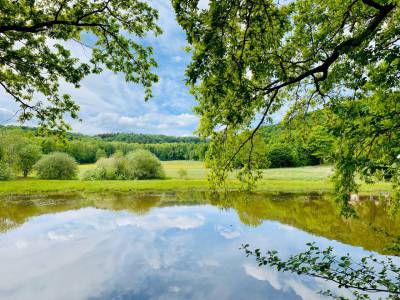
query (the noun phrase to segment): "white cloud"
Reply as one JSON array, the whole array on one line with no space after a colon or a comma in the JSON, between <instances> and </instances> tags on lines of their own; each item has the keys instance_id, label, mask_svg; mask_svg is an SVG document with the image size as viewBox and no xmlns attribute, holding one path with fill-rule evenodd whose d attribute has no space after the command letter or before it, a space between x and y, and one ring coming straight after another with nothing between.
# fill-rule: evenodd
<instances>
[{"instance_id":1,"label":"white cloud","mask_svg":"<svg viewBox=\"0 0 400 300\"><path fill-rule=\"evenodd\" d=\"M302 300L322 300L326 298L320 295L315 291L321 290L325 290L329 289L333 291L337 290L337 286L332 283L323 280L308 278L307 283L303 282L299 276L278 272L277 270L264 267L260 267L257 265L246 263L243 266L243 267L247 275L255 279L268 282L275 290L286 291L293 290ZM350 297L351 293L348 291L342 291L341 289L340 294L345 296Z\"/></svg>"},{"instance_id":2,"label":"white cloud","mask_svg":"<svg viewBox=\"0 0 400 300\"><path fill-rule=\"evenodd\" d=\"M267 270L256 265L246 263L244 266L243 265L246 274L255 279L262 281L266 281L270 283L273 288L278 290L282 289L282 287L279 281L279 275L277 271L273 270Z\"/></svg>"},{"instance_id":3,"label":"white cloud","mask_svg":"<svg viewBox=\"0 0 400 300\"><path fill-rule=\"evenodd\" d=\"M14 113L9 109L2 107L0 107L0 124L5 123L10 123L11 121L15 121L13 117L15 113Z\"/></svg>"},{"instance_id":4,"label":"white cloud","mask_svg":"<svg viewBox=\"0 0 400 300\"><path fill-rule=\"evenodd\" d=\"M209 0L200 0L198 3L198 8L201 9L208 9L209 5Z\"/></svg>"},{"instance_id":5,"label":"white cloud","mask_svg":"<svg viewBox=\"0 0 400 300\"><path fill-rule=\"evenodd\" d=\"M197 264L201 267L209 268L212 267L212 268L219 267L221 264L217 261L213 259L205 258L207 259L199 260Z\"/></svg>"},{"instance_id":6,"label":"white cloud","mask_svg":"<svg viewBox=\"0 0 400 300\"><path fill-rule=\"evenodd\" d=\"M236 229L231 226L217 225L216 228L217 232L223 237L227 239L233 239L237 238L241 235L240 230L241 229Z\"/></svg>"},{"instance_id":7,"label":"white cloud","mask_svg":"<svg viewBox=\"0 0 400 300\"><path fill-rule=\"evenodd\" d=\"M164 214L159 214L152 218L118 218L115 223L119 226L136 226L148 230L164 230L174 228L182 230L187 230L196 228L204 225L205 220L195 217L183 216L171 217Z\"/></svg>"},{"instance_id":8,"label":"white cloud","mask_svg":"<svg viewBox=\"0 0 400 300\"><path fill-rule=\"evenodd\" d=\"M196 127L198 120L195 115L185 113L177 115L158 113L145 113L147 114L132 117L128 116L121 116L117 114L109 113L102 114L101 113L95 117L91 122L99 123L99 127L103 122L114 124L114 128L113 131L134 132L154 132L174 134L180 131L187 131L191 133L190 128Z\"/></svg>"},{"instance_id":9,"label":"white cloud","mask_svg":"<svg viewBox=\"0 0 400 300\"><path fill-rule=\"evenodd\" d=\"M24 240L18 240L15 244L17 249L23 249L27 248L29 244Z\"/></svg>"},{"instance_id":10,"label":"white cloud","mask_svg":"<svg viewBox=\"0 0 400 300\"><path fill-rule=\"evenodd\" d=\"M182 61L183 59L181 56L177 55L178 56L175 56L171 59L175 62L179 62L178 63Z\"/></svg>"},{"instance_id":11,"label":"white cloud","mask_svg":"<svg viewBox=\"0 0 400 300\"><path fill-rule=\"evenodd\" d=\"M288 231L295 231L296 229L295 227L285 224L279 223L278 226L281 230Z\"/></svg>"},{"instance_id":12,"label":"white cloud","mask_svg":"<svg viewBox=\"0 0 400 300\"><path fill-rule=\"evenodd\" d=\"M181 291L181 288L177 286L170 286L168 290L172 293L177 293Z\"/></svg>"},{"instance_id":13,"label":"white cloud","mask_svg":"<svg viewBox=\"0 0 400 300\"><path fill-rule=\"evenodd\" d=\"M49 232L48 233L48 237L50 240L57 241L65 241L73 239L75 236L72 234L67 234L60 232L51 231Z\"/></svg>"}]
</instances>

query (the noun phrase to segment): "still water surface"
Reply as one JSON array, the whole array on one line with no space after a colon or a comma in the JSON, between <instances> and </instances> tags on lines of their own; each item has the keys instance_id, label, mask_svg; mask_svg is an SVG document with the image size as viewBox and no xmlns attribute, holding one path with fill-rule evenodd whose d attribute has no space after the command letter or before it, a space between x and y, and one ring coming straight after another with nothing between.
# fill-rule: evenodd
<instances>
[{"instance_id":1,"label":"still water surface","mask_svg":"<svg viewBox=\"0 0 400 300\"><path fill-rule=\"evenodd\" d=\"M324 299L317 291L334 287L323 281L282 273L266 268L259 268L251 258L246 258L240 247L243 243L249 243L252 248L275 249L285 256L305 250L307 242L316 242L319 247L333 246L338 255L351 253L356 259L371 253L395 254L386 249L396 235L400 235L400 224L398 219L389 219L385 213L386 206L375 198L362 199L356 206L361 219L345 220L339 217L329 195L256 194L251 196L238 194L230 194L217 200L204 193L181 193L168 195L150 195L146 196L122 194L92 195L71 195L0 200L0 299L69 299L217 299L302 299L307 300Z\"/></svg>"}]
</instances>

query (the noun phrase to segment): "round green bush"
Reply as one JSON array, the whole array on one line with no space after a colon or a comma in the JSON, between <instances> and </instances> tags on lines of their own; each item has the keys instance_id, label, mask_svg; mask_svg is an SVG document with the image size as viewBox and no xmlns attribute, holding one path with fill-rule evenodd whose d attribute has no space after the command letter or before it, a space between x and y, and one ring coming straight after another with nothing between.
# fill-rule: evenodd
<instances>
[{"instance_id":1,"label":"round green bush","mask_svg":"<svg viewBox=\"0 0 400 300\"><path fill-rule=\"evenodd\" d=\"M97 161L95 169L86 171L81 179L86 180L121 180L144 179L164 178L165 174L161 163L157 157L147 150L138 150L129 153L125 156L119 155L115 155L109 158L102 158Z\"/></svg>"},{"instance_id":2,"label":"round green bush","mask_svg":"<svg viewBox=\"0 0 400 300\"><path fill-rule=\"evenodd\" d=\"M77 164L74 158L65 153L55 152L44 156L35 164L34 168L37 172L37 176L42 179L54 179L65 180L72 179L76 178L78 169Z\"/></svg>"},{"instance_id":3,"label":"round green bush","mask_svg":"<svg viewBox=\"0 0 400 300\"><path fill-rule=\"evenodd\" d=\"M293 151L287 146L283 144L277 144L272 147L267 153L267 159L269 162L269 167L272 168L291 167L295 166L295 159L293 153Z\"/></svg>"},{"instance_id":4,"label":"round green bush","mask_svg":"<svg viewBox=\"0 0 400 300\"><path fill-rule=\"evenodd\" d=\"M164 178L165 174L164 170L160 161L155 155L150 152L146 150L137 150L127 154L126 158L127 160L127 164L131 179L149 179Z\"/></svg>"},{"instance_id":5,"label":"round green bush","mask_svg":"<svg viewBox=\"0 0 400 300\"><path fill-rule=\"evenodd\" d=\"M93 169L90 169L84 172L81 178L83 180L91 181L92 180L98 180L100 179L100 175L97 168Z\"/></svg>"},{"instance_id":6,"label":"round green bush","mask_svg":"<svg viewBox=\"0 0 400 300\"><path fill-rule=\"evenodd\" d=\"M96 163L96 168L91 170L87 170L83 175L82 179L85 180L125 180L130 179L130 173L125 156L115 155L109 158L100 158Z\"/></svg>"},{"instance_id":7,"label":"round green bush","mask_svg":"<svg viewBox=\"0 0 400 300\"><path fill-rule=\"evenodd\" d=\"M178 171L178 176L182 179L188 179L188 173L186 169L180 168Z\"/></svg>"},{"instance_id":8,"label":"round green bush","mask_svg":"<svg viewBox=\"0 0 400 300\"><path fill-rule=\"evenodd\" d=\"M12 171L9 165L4 161L1 161L0 159L0 181L3 181L12 179L13 176Z\"/></svg>"}]
</instances>

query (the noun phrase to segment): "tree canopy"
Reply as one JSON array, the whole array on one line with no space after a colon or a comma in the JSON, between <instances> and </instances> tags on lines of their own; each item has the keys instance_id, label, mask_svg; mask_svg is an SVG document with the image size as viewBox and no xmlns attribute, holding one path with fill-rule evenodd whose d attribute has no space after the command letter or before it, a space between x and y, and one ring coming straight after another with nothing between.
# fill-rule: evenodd
<instances>
[{"instance_id":1,"label":"tree canopy","mask_svg":"<svg viewBox=\"0 0 400 300\"><path fill-rule=\"evenodd\" d=\"M69 95L60 93L60 83L65 82L77 88L84 77L92 73L99 73L106 69L124 74L127 81L138 83L144 86L147 100L151 95L151 85L159 80L152 70L156 63L152 56L152 48L139 42L149 31L157 35L161 33L161 29L157 26L158 12L144 1L136 0L57 0L40 1L24 0L18 1L0 0L0 87L20 105L19 120L24 121L34 118L38 119L42 129L57 129L63 131L69 128L63 117L67 114L76 119L79 107ZM89 58L75 57L69 49L70 43L77 43L88 49L91 54Z\"/></svg>"},{"instance_id":2,"label":"tree canopy","mask_svg":"<svg viewBox=\"0 0 400 300\"><path fill-rule=\"evenodd\" d=\"M198 103L196 110L201 119L198 131L203 138L211 138L209 157L213 162L215 184L224 180L231 169L236 156L243 148L251 159L252 152L243 145L251 142L262 124L272 121L271 116L283 108L287 108L287 120L316 108L324 108L328 114L329 128L335 133L346 132L336 144L336 177L338 197L345 208L348 203L349 193L358 189L353 178L358 171L370 179L379 173L385 172L384 178L393 180L394 186L398 185L399 175L399 138L398 134L399 108L396 102L399 97L400 35L400 14L397 0L333 0L323 1L301 0L280 2L269 0L211 0L207 9L199 9L197 0L172 0L178 21L185 31L193 55L191 64L187 68L187 82L191 87ZM257 178L256 168L252 167L249 158L249 164L242 167ZM238 147L237 137L248 131L248 137Z\"/></svg>"}]
</instances>

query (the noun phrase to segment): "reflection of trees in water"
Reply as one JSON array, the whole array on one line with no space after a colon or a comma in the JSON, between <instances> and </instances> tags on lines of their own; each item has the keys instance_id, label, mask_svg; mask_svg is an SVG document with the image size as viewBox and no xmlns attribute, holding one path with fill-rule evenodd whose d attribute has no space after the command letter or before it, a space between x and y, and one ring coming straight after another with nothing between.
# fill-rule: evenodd
<instances>
[{"instance_id":1,"label":"reflection of trees in water","mask_svg":"<svg viewBox=\"0 0 400 300\"><path fill-rule=\"evenodd\" d=\"M400 225L398 217L389 217L387 213L388 204L384 198L377 201L362 197L355 207L359 217L351 219L346 219L339 216L337 209L337 205L332 201L329 195L295 195L259 195L243 201L233 201L232 206L238 213L239 217L243 223L253 226L257 226L265 220L275 220L280 222L303 230L314 234L353 245L360 246L368 250L372 250L384 253L396 254L400 252L386 249L388 245L392 243L395 237L400 235ZM391 234L382 234L383 231ZM381 231L376 231L377 227Z\"/></svg>"},{"instance_id":2,"label":"reflection of trees in water","mask_svg":"<svg viewBox=\"0 0 400 300\"><path fill-rule=\"evenodd\" d=\"M17 227L19 224L15 222L11 219L7 218L0 218L0 232L4 232L9 231Z\"/></svg>"},{"instance_id":3,"label":"reflection of trees in water","mask_svg":"<svg viewBox=\"0 0 400 300\"><path fill-rule=\"evenodd\" d=\"M139 215L145 214L158 205L160 200L160 196L153 196L113 194L93 194L91 195L77 194L55 195L46 197L34 197L22 199L16 199L8 200L3 198L0 202L0 232L5 232L13 229L27 221L29 218L46 214L50 214L89 207L111 210L115 211L126 210Z\"/></svg>"},{"instance_id":4,"label":"reflection of trees in water","mask_svg":"<svg viewBox=\"0 0 400 300\"><path fill-rule=\"evenodd\" d=\"M247 193L232 192L217 195L206 192L179 192L170 194L166 193L149 195L130 193L78 194L74 194L11 200L3 199L0 203L0 232L5 232L13 229L27 221L30 217L89 207L118 211L126 210L132 213L141 215L149 213L153 207L167 207L179 205L187 205L210 204L223 209L235 209L242 223L250 226L258 226L266 220L274 220L326 238L337 240L345 243L384 253L399 253L395 248L386 251L384 247L393 242L400 234L400 225L398 217L389 218L387 214L387 201L383 198L360 197L355 206L360 218L352 219L344 219L339 216L335 205L328 194L315 194Z\"/></svg>"}]
</instances>

